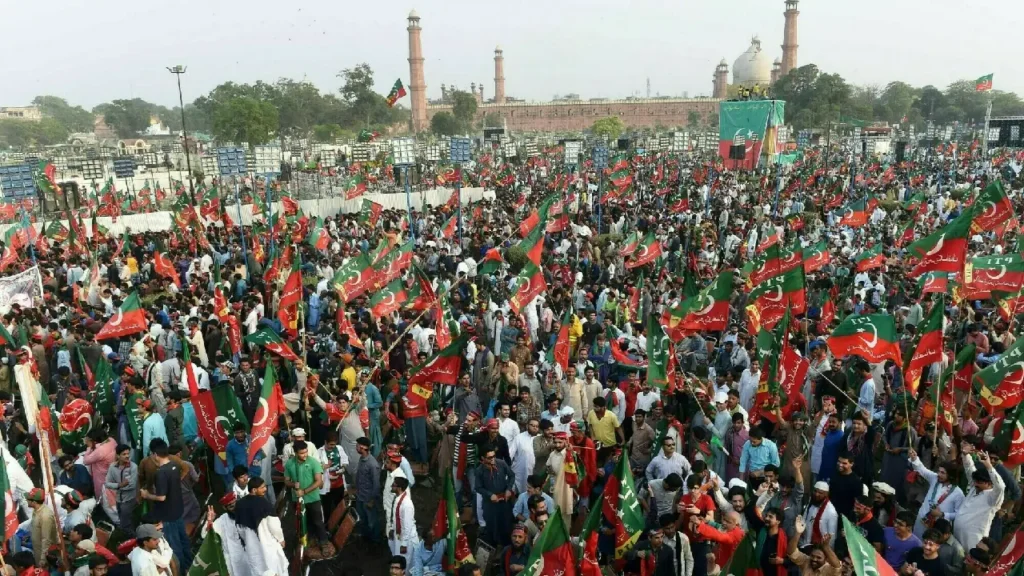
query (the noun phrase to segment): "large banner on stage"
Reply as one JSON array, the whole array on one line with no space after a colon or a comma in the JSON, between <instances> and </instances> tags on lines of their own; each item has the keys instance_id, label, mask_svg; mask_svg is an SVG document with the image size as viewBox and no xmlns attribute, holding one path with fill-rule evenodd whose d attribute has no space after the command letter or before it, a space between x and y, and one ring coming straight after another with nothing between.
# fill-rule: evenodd
<instances>
[{"instance_id":1,"label":"large banner on stage","mask_svg":"<svg viewBox=\"0 0 1024 576\"><path fill-rule=\"evenodd\" d=\"M774 155L777 130L784 122L784 114L785 102L780 100L751 100L749 101L728 101L720 103L719 138L719 154L724 160L725 167L731 169L752 169L756 167L762 154Z\"/></svg>"},{"instance_id":2,"label":"large banner on stage","mask_svg":"<svg viewBox=\"0 0 1024 576\"><path fill-rule=\"evenodd\" d=\"M13 304L17 304L24 308L31 308L43 301L43 292L40 273L37 265L18 274L0 278L0 314L5 314L10 311Z\"/></svg>"}]
</instances>

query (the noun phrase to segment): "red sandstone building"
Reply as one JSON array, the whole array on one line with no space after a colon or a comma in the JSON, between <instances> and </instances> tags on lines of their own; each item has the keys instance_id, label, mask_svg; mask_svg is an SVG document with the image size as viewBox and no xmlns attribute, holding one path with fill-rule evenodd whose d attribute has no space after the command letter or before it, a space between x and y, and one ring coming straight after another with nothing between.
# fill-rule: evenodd
<instances>
[{"instance_id":1,"label":"red sandstone building","mask_svg":"<svg viewBox=\"0 0 1024 576\"><path fill-rule=\"evenodd\" d=\"M506 97L503 50L499 45L494 51L494 98L484 103L484 84L470 86L478 104L476 120L480 121L487 115L499 115L509 130L548 132L587 130L598 119L610 116L619 116L626 126L635 128L658 127L670 128L688 126L695 122L701 125L717 125L719 102L727 97L729 67L724 60L714 69L712 98L667 98L611 100L604 99L555 101L544 103L512 101ZM756 84L768 86L797 66L797 0L784 0L786 9L782 57L769 64L756 36L752 41L751 46L735 63L733 83L751 87ZM408 17L410 88L413 132L429 130L431 118L440 111L451 111L443 84L440 103L428 105L421 38L420 16L413 10Z\"/></svg>"}]
</instances>

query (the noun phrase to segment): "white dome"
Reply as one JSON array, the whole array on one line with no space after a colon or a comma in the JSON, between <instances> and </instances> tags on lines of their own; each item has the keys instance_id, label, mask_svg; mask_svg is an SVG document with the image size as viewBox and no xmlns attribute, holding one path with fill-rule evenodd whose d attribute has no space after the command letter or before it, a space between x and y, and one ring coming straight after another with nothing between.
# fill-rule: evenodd
<instances>
[{"instance_id":1,"label":"white dome","mask_svg":"<svg viewBox=\"0 0 1024 576\"><path fill-rule=\"evenodd\" d=\"M419 16L415 9L412 9L408 16L408 19L419 19Z\"/></svg>"},{"instance_id":2,"label":"white dome","mask_svg":"<svg viewBox=\"0 0 1024 576\"><path fill-rule=\"evenodd\" d=\"M760 40L755 36L751 41L750 47L735 60L733 67L733 83L750 87L756 84L766 85L770 83L772 63L767 55L762 51Z\"/></svg>"}]
</instances>

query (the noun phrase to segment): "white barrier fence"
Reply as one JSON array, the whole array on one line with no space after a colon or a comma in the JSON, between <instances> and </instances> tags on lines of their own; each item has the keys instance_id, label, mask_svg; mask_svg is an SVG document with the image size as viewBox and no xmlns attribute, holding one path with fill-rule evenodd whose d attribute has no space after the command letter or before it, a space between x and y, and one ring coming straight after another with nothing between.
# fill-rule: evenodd
<instances>
[{"instance_id":1,"label":"white barrier fence","mask_svg":"<svg viewBox=\"0 0 1024 576\"><path fill-rule=\"evenodd\" d=\"M363 199L369 199L383 206L385 210L407 210L408 203L404 193L395 194L365 194L353 200L335 197L316 200L298 200L302 212L311 218L333 216L340 213L355 213L361 209ZM111 217L97 217L98 223L107 228L111 235L121 235L127 227L134 233L153 231L166 231L173 227L172 211L160 211L151 213L123 215L117 218L115 223ZM418 210L423 206L425 196L426 204L430 206L442 205L448 201L452 193L452 189L435 189L424 192L412 192L409 200L414 210ZM461 193L462 202L467 203L482 200L495 200L495 191L481 188L462 188ZM254 219L252 204L241 204L241 220L244 225L250 225ZM234 221L238 221L238 208L232 198L233 194L222 201L227 202L225 209L229 217ZM0 236L4 233L15 224L2 224L0 228ZM91 221L86 217L85 227L87 235L91 236ZM274 212L282 210L281 202L274 202ZM38 231L43 226L43 222L33 224ZM67 227L68 221L62 218L61 222Z\"/></svg>"}]
</instances>

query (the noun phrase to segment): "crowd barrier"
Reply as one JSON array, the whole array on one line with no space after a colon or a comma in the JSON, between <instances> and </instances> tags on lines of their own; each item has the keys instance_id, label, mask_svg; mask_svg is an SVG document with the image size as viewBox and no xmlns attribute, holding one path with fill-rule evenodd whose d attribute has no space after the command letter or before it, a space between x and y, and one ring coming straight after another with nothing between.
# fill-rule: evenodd
<instances>
[{"instance_id":1,"label":"crowd barrier","mask_svg":"<svg viewBox=\"0 0 1024 576\"><path fill-rule=\"evenodd\" d=\"M340 213L354 213L360 211L364 198L382 205L384 209L407 210L408 205L405 193L383 194L368 193L352 200L336 197L313 200L298 200L302 212L311 218L333 216ZM173 227L173 211L159 211L150 213L122 215L116 218L116 223L112 217L97 217L97 222L107 228L109 234L119 236L129 227L132 232L165 231ZM441 189L410 193L409 201L414 209L420 209L425 201L428 206L442 205L448 201L452 193L452 189ZM463 204L483 199L492 201L495 197L494 191L481 188L462 188L461 195ZM253 213L252 204L241 204L241 222L245 225L250 225L256 217ZM231 220L237 223L239 219L238 207L229 196L225 208ZM85 226L87 235L91 237L91 220L86 218ZM0 236L4 233L15 224L2 224L0 228ZM282 210L281 202L274 202L274 212ZM38 220L34 225L38 231L45 224ZM59 220L67 227L68 223L66 219Z\"/></svg>"}]
</instances>

